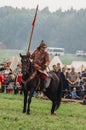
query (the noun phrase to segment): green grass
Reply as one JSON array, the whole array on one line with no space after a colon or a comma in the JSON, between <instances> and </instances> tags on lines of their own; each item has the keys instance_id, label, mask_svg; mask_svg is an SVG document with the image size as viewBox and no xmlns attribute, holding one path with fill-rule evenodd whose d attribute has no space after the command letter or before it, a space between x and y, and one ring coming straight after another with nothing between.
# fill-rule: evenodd
<instances>
[{"instance_id":1,"label":"green grass","mask_svg":"<svg viewBox=\"0 0 86 130\"><path fill-rule=\"evenodd\" d=\"M77 56L74 54L65 54L64 56L60 56L60 58L63 64L71 64L73 60L74 61L86 61L86 55L85 57L81 56Z\"/></svg>"},{"instance_id":2,"label":"green grass","mask_svg":"<svg viewBox=\"0 0 86 130\"><path fill-rule=\"evenodd\" d=\"M5 130L9 129L10 130L85 130L86 128L86 106L82 105L78 103L61 103L60 109L56 111L56 115L54 116L53 116L50 114L51 104L50 100L47 100L36 98L33 97L31 105L31 113L32 114L28 115L22 113L23 103L23 96L19 95L16 95L0 94L0 130Z\"/></svg>"}]
</instances>

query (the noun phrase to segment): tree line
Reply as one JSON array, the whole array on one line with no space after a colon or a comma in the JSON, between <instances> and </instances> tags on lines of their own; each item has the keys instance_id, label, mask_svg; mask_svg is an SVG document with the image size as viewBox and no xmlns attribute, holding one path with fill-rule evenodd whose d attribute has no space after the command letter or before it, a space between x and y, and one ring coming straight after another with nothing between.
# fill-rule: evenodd
<instances>
[{"instance_id":1,"label":"tree line","mask_svg":"<svg viewBox=\"0 0 86 130\"><path fill-rule=\"evenodd\" d=\"M49 47L60 47L65 48L65 52L68 53L75 53L76 50L82 50L86 51L85 49L86 39L86 9L74 10L72 7L70 10L64 11L64 12L60 9L54 12L50 12L48 8L49 7L47 7L40 11L38 11L37 17L32 40L31 49L35 49L40 43L41 40L44 40ZM35 9L29 9L21 8L23 9L9 7L5 6L0 8L0 42L4 44L7 47L5 48L14 49L26 49L28 46L29 39L30 37L32 22L34 17L35 11Z\"/></svg>"}]
</instances>

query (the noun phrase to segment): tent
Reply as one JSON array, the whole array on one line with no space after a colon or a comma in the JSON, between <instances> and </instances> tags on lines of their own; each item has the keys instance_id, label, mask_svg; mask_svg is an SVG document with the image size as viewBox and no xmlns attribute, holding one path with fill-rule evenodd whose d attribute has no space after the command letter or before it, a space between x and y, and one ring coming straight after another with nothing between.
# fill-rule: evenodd
<instances>
[{"instance_id":1,"label":"tent","mask_svg":"<svg viewBox=\"0 0 86 130\"><path fill-rule=\"evenodd\" d=\"M61 63L60 64L62 68L63 65L59 57L60 56L55 55L57 56L54 56L49 65L49 69L52 70L53 68L52 67L53 65L57 65L57 63Z\"/></svg>"},{"instance_id":2,"label":"tent","mask_svg":"<svg viewBox=\"0 0 86 130\"><path fill-rule=\"evenodd\" d=\"M8 60L11 62L10 68L12 69L13 72L16 68L17 66L17 64L21 63L20 59L21 58L17 56L14 56Z\"/></svg>"},{"instance_id":3,"label":"tent","mask_svg":"<svg viewBox=\"0 0 86 130\"><path fill-rule=\"evenodd\" d=\"M76 72L80 72L84 70L86 67L86 62L84 61L74 61L71 63L71 67L74 67Z\"/></svg>"}]
</instances>

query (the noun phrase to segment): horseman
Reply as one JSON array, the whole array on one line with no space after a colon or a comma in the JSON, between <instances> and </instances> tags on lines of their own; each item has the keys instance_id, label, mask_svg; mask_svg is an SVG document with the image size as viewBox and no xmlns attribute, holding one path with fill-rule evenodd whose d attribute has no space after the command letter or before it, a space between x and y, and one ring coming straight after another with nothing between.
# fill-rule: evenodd
<instances>
[{"instance_id":1,"label":"horseman","mask_svg":"<svg viewBox=\"0 0 86 130\"><path fill-rule=\"evenodd\" d=\"M47 46L43 40L42 40L40 44L37 48L32 54L33 55L29 55L29 52L27 52L27 56L31 56L30 57L32 60L35 70L36 70L33 75L35 75L31 77L34 77L38 74L40 76L41 82L41 86L40 86L43 91L45 89L45 85L43 84L45 84L45 80L47 77L47 73L46 68L49 66L50 60L48 52L46 50Z\"/></svg>"}]
</instances>

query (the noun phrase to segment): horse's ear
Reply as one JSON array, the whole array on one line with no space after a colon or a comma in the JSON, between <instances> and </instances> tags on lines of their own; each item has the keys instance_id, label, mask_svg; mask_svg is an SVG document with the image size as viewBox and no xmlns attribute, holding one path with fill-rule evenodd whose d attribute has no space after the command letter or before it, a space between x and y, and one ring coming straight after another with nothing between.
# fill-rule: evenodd
<instances>
[{"instance_id":1,"label":"horse's ear","mask_svg":"<svg viewBox=\"0 0 86 130\"><path fill-rule=\"evenodd\" d=\"M19 54L21 58L22 56L21 52L20 54Z\"/></svg>"}]
</instances>

